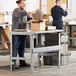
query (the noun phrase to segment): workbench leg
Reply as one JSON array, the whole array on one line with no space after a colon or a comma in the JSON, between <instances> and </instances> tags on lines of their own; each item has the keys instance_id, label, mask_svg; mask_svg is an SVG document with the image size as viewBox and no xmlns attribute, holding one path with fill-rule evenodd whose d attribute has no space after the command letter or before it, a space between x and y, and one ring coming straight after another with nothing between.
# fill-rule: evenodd
<instances>
[{"instance_id":1,"label":"workbench leg","mask_svg":"<svg viewBox=\"0 0 76 76\"><path fill-rule=\"evenodd\" d=\"M38 53L38 65L40 68L41 64L41 53ZM38 47L41 47L41 34L38 34Z\"/></svg>"},{"instance_id":2,"label":"workbench leg","mask_svg":"<svg viewBox=\"0 0 76 76\"><path fill-rule=\"evenodd\" d=\"M58 68L60 68L60 51L59 49L58 56Z\"/></svg>"},{"instance_id":3,"label":"workbench leg","mask_svg":"<svg viewBox=\"0 0 76 76\"><path fill-rule=\"evenodd\" d=\"M30 53L31 57L30 55L30 61L31 71L34 72L34 55L33 51L34 47L34 36L32 35L30 35Z\"/></svg>"},{"instance_id":4,"label":"workbench leg","mask_svg":"<svg viewBox=\"0 0 76 76\"><path fill-rule=\"evenodd\" d=\"M42 66L41 65L41 56L39 52L38 54L38 67Z\"/></svg>"},{"instance_id":5,"label":"workbench leg","mask_svg":"<svg viewBox=\"0 0 76 76\"><path fill-rule=\"evenodd\" d=\"M70 24L69 28L70 26L69 30L70 28L70 32L69 33L71 38L72 36L72 26ZM72 39L70 39L70 47L72 47Z\"/></svg>"},{"instance_id":6,"label":"workbench leg","mask_svg":"<svg viewBox=\"0 0 76 76\"><path fill-rule=\"evenodd\" d=\"M11 34L11 44L10 48L11 46L10 57L10 70L13 71L12 59L12 55L13 47L13 36Z\"/></svg>"},{"instance_id":7,"label":"workbench leg","mask_svg":"<svg viewBox=\"0 0 76 76\"><path fill-rule=\"evenodd\" d=\"M60 54L61 48L58 52L58 68L60 68L60 58L61 52ZM62 34L58 33L58 38L59 36L58 40L60 48L61 46L61 35Z\"/></svg>"}]
</instances>

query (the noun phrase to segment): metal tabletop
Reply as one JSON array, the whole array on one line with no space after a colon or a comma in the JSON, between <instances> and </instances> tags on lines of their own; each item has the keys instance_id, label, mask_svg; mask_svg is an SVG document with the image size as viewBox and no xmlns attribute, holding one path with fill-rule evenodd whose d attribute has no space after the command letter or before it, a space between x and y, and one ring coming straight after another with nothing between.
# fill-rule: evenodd
<instances>
[{"instance_id":1,"label":"metal tabletop","mask_svg":"<svg viewBox=\"0 0 76 76\"><path fill-rule=\"evenodd\" d=\"M37 31L25 32L27 31L23 32L17 32L13 31L9 32L9 34L16 35L28 35L39 34L52 33L63 32L63 30L51 30L49 31Z\"/></svg>"}]
</instances>

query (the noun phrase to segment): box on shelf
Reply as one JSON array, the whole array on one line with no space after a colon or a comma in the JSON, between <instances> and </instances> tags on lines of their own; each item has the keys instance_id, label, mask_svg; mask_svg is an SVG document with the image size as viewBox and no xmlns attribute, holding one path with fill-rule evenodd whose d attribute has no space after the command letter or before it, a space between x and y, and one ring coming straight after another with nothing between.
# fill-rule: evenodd
<instances>
[{"instance_id":1,"label":"box on shelf","mask_svg":"<svg viewBox=\"0 0 76 76\"><path fill-rule=\"evenodd\" d=\"M4 24L4 14L2 12L0 15L0 24Z\"/></svg>"},{"instance_id":2,"label":"box on shelf","mask_svg":"<svg viewBox=\"0 0 76 76\"><path fill-rule=\"evenodd\" d=\"M42 19L45 19L49 21L49 15L43 15Z\"/></svg>"},{"instance_id":3,"label":"box on shelf","mask_svg":"<svg viewBox=\"0 0 76 76\"><path fill-rule=\"evenodd\" d=\"M75 39L76 37L76 32L73 32L72 35Z\"/></svg>"},{"instance_id":4,"label":"box on shelf","mask_svg":"<svg viewBox=\"0 0 76 76\"><path fill-rule=\"evenodd\" d=\"M56 30L56 26L46 26L46 30Z\"/></svg>"},{"instance_id":5,"label":"box on shelf","mask_svg":"<svg viewBox=\"0 0 76 76\"><path fill-rule=\"evenodd\" d=\"M31 31L44 31L45 30L46 22L48 20L31 20Z\"/></svg>"},{"instance_id":6,"label":"box on shelf","mask_svg":"<svg viewBox=\"0 0 76 76\"><path fill-rule=\"evenodd\" d=\"M8 26L4 29L2 26L1 31L1 41L5 41L9 41L10 42L10 36L8 32L10 32L10 27ZM3 50L10 50L10 43L6 43L6 42L5 43L1 43L2 49Z\"/></svg>"}]
</instances>

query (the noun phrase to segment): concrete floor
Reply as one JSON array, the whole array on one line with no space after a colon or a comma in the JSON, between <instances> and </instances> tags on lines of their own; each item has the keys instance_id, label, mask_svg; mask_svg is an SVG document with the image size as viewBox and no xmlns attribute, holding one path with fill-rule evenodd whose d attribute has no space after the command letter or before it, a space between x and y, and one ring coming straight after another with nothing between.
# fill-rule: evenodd
<instances>
[{"instance_id":1,"label":"concrete floor","mask_svg":"<svg viewBox=\"0 0 76 76\"><path fill-rule=\"evenodd\" d=\"M71 61L70 65L62 66L61 67L61 68L56 67L58 66L48 66L50 67L46 66L43 66L39 68L37 67L35 67L35 71L33 74L30 70L30 66L29 68L21 68L12 72L11 73L9 66L10 64L9 59L10 61L9 57L9 53L4 51L5 52L1 52L0 50L0 76L15 76L13 75L18 76L76 76L76 50L75 52L76 49L75 48L71 49L70 47L69 51L70 50L72 54L70 59ZM37 55L35 55L35 63L37 66ZM30 56L28 55L30 54L25 54L26 57ZM30 62L28 61L27 61L28 63ZM75 51L72 51L73 50Z\"/></svg>"}]
</instances>

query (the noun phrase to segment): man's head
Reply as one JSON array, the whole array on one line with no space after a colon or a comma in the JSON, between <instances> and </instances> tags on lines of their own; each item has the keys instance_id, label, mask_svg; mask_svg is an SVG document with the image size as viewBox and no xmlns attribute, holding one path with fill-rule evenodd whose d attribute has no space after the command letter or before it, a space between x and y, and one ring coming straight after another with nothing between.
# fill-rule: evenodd
<instances>
[{"instance_id":1,"label":"man's head","mask_svg":"<svg viewBox=\"0 0 76 76\"><path fill-rule=\"evenodd\" d=\"M20 9L24 9L25 5L25 0L17 0L16 2L18 5Z\"/></svg>"},{"instance_id":2,"label":"man's head","mask_svg":"<svg viewBox=\"0 0 76 76\"><path fill-rule=\"evenodd\" d=\"M61 5L61 1L60 0L56 0L56 5L60 6Z\"/></svg>"}]
</instances>

